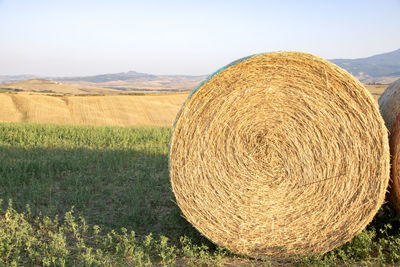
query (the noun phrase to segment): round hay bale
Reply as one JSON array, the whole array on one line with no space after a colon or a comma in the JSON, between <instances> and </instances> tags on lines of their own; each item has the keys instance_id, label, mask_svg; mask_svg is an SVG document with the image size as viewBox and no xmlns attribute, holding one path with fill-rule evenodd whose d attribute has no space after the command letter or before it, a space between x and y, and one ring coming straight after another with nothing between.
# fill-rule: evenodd
<instances>
[{"instance_id":1,"label":"round hay bale","mask_svg":"<svg viewBox=\"0 0 400 267\"><path fill-rule=\"evenodd\" d=\"M170 179L177 202L187 220L205 236L215 243L228 248L234 252L257 258L270 255L284 258L302 254L326 252L350 240L364 229L374 216L383 202L389 179L389 150L387 132L375 101L363 85L344 70L320 58L310 54L295 52L276 52L251 56L232 63L216 72L200 85L184 104L174 123L170 144Z\"/></svg>"},{"instance_id":2,"label":"round hay bale","mask_svg":"<svg viewBox=\"0 0 400 267\"><path fill-rule=\"evenodd\" d=\"M378 102L380 107L380 111L388 129L390 134L392 129L393 125L396 120L396 116L400 113L400 79L399 79L388 86L378 100Z\"/></svg>"},{"instance_id":3,"label":"round hay bale","mask_svg":"<svg viewBox=\"0 0 400 267\"><path fill-rule=\"evenodd\" d=\"M389 138L391 158L391 179L390 181L388 198L390 205L395 209L397 213L400 213L400 79L388 86L388 87L381 96L378 101L380 107L380 111L384 119L389 131Z\"/></svg>"},{"instance_id":4,"label":"round hay bale","mask_svg":"<svg viewBox=\"0 0 400 267\"><path fill-rule=\"evenodd\" d=\"M389 194L388 196L390 205L395 209L397 213L400 213L400 113L399 113L393 125L389 140L391 157L391 177L389 189Z\"/></svg>"}]
</instances>

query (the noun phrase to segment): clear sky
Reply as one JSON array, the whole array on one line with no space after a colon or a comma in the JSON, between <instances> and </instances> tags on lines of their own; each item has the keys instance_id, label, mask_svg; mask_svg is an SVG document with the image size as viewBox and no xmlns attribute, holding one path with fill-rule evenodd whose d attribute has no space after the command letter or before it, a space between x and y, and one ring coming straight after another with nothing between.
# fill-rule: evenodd
<instances>
[{"instance_id":1,"label":"clear sky","mask_svg":"<svg viewBox=\"0 0 400 267\"><path fill-rule=\"evenodd\" d=\"M256 53L283 50L289 50L309 52L325 58L358 58L391 51L400 48L400 0L297 0L273 0L269 1L243 0L212 1L208 0L164 0L106 0L0 0L0 75L31 74L58 76L85 75L120 72L132 70L157 74L185 74L192 75L209 74L236 59Z\"/></svg>"}]
</instances>

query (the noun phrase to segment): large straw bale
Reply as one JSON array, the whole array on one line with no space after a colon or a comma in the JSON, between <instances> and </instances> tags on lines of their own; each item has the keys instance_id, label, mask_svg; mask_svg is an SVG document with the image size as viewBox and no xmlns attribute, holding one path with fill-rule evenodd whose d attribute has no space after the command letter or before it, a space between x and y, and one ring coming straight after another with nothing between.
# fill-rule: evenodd
<instances>
[{"instance_id":1,"label":"large straw bale","mask_svg":"<svg viewBox=\"0 0 400 267\"><path fill-rule=\"evenodd\" d=\"M388 86L388 87L381 96L378 101L380 107L380 111L382 115L389 130L390 147L391 157L391 178L390 182L388 198L391 205L399 214L400 212L400 79Z\"/></svg>"},{"instance_id":2,"label":"large straw bale","mask_svg":"<svg viewBox=\"0 0 400 267\"><path fill-rule=\"evenodd\" d=\"M393 125L396 120L396 116L400 113L400 79L399 79L388 86L378 100L379 105L380 107L380 111L388 129L390 133L392 129Z\"/></svg>"},{"instance_id":3,"label":"large straw bale","mask_svg":"<svg viewBox=\"0 0 400 267\"><path fill-rule=\"evenodd\" d=\"M391 165L391 177L388 197L391 205L396 211L398 213L400 213L400 112L393 124L392 131L390 135L390 139Z\"/></svg>"},{"instance_id":4,"label":"large straw bale","mask_svg":"<svg viewBox=\"0 0 400 267\"><path fill-rule=\"evenodd\" d=\"M376 103L361 83L339 67L311 54L295 52L277 52L256 55L234 62L209 77L185 102L175 121L170 143L170 174L172 187L178 204L187 220L214 243L224 246L237 253L258 257L273 255L283 258L301 254L326 252L344 243L362 231L372 219L383 202L389 179L389 150L387 132Z\"/></svg>"}]
</instances>

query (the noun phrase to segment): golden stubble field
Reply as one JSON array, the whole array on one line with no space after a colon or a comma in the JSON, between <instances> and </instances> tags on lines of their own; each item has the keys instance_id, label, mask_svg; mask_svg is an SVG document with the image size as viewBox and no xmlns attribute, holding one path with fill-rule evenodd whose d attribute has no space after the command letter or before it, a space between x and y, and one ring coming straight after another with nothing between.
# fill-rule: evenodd
<instances>
[{"instance_id":1,"label":"golden stubble field","mask_svg":"<svg viewBox=\"0 0 400 267\"><path fill-rule=\"evenodd\" d=\"M0 121L47 123L63 124L86 125L128 126L171 126L180 107L189 94L186 93L176 94L152 95L123 95L101 96L55 96L39 94L25 93L0 93Z\"/></svg>"},{"instance_id":2,"label":"golden stubble field","mask_svg":"<svg viewBox=\"0 0 400 267\"><path fill-rule=\"evenodd\" d=\"M146 95L106 95L96 96L50 95L27 92L19 93L0 93L0 121L15 122L23 122L46 123L84 125L130 126L171 126L181 106L189 94L187 93L150 94ZM367 88L372 94L376 101L386 88L388 85L366 85Z\"/></svg>"},{"instance_id":3,"label":"golden stubble field","mask_svg":"<svg viewBox=\"0 0 400 267\"><path fill-rule=\"evenodd\" d=\"M389 85L387 84L379 84L375 85L365 84L364 85L369 91L371 93L375 100L378 100L380 96Z\"/></svg>"}]
</instances>

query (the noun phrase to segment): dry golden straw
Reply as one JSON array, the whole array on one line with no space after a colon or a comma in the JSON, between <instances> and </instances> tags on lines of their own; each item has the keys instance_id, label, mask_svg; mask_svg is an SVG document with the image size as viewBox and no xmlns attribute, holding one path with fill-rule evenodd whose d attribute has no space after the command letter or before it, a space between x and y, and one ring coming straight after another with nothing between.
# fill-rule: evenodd
<instances>
[{"instance_id":1,"label":"dry golden straw","mask_svg":"<svg viewBox=\"0 0 400 267\"><path fill-rule=\"evenodd\" d=\"M393 125L391 134L390 135L390 142L391 162L391 178L388 198L391 205L396 211L398 213L400 213L400 113L399 113Z\"/></svg>"},{"instance_id":2,"label":"dry golden straw","mask_svg":"<svg viewBox=\"0 0 400 267\"><path fill-rule=\"evenodd\" d=\"M384 92L380 97L378 101L380 107L380 111L388 129L390 134L397 115L400 113L400 79L399 79L388 86Z\"/></svg>"},{"instance_id":3,"label":"dry golden straw","mask_svg":"<svg viewBox=\"0 0 400 267\"><path fill-rule=\"evenodd\" d=\"M389 130L390 134L390 141L391 163L391 178L388 197L390 203L393 208L400 214L400 80L398 80L391 84L384 92L379 99L380 110L382 115Z\"/></svg>"},{"instance_id":4,"label":"dry golden straw","mask_svg":"<svg viewBox=\"0 0 400 267\"><path fill-rule=\"evenodd\" d=\"M186 101L177 117L172 134L170 146L170 174L172 186L177 202L186 218L204 235L216 244L226 247L237 253L257 257L272 255L284 258L300 254L326 252L350 240L370 222L383 202L389 179L389 150L387 132L375 101L363 85L345 71L321 58L308 54L296 52L277 52L252 56L230 64L206 80Z\"/></svg>"}]
</instances>

